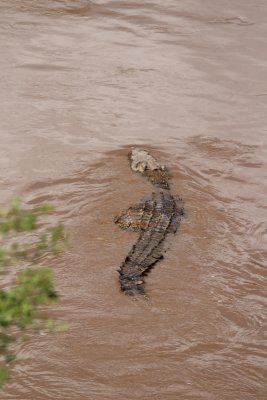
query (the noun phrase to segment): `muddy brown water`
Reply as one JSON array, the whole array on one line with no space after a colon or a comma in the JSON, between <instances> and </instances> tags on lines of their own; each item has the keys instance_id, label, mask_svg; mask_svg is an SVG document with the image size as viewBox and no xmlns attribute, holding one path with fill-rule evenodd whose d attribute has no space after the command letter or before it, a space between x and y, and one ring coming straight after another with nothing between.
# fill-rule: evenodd
<instances>
[{"instance_id":1,"label":"muddy brown water","mask_svg":"<svg viewBox=\"0 0 267 400\"><path fill-rule=\"evenodd\" d=\"M67 321L70 326L67 332L38 335L20 346L12 380L2 390L0 399L38 400L59 399L83 400L142 399L177 400L262 400L267 398L266 339L266 290L267 206L266 202L267 146L267 1L220 0L112 1L0 0L0 166L1 204L17 194L28 204L36 204L46 199L57 205L57 218L63 220L71 232L72 247L54 263L56 282L62 300L51 309L51 315ZM126 155L133 146L144 147L169 167L173 175L172 190L184 198L186 215L176 236L169 240L166 256L145 279L149 301L134 301L120 292L116 270L136 239L135 233L123 232L113 224L113 217L119 212L149 195L153 189L148 182L130 171Z\"/></svg>"}]
</instances>

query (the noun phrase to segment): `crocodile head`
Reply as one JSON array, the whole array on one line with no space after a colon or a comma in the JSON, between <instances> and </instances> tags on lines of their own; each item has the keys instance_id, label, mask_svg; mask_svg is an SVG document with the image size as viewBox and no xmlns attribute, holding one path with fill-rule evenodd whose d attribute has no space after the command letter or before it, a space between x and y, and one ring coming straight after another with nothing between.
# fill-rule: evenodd
<instances>
[{"instance_id":1,"label":"crocodile head","mask_svg":"<svg viewBox=\"0 0 267 400\"><path fill-rule=\"evenodd\" d=\"M146 150L139 149L135 149L130 152L128 156L129 156L131 168L134 172L137 172L144 173L145 170L149 170L151 171L160 169L164 170L165 168L166 167L160 165Z\"/></svg>"},{"instance_id":2,"label":"crocodile head","mask_svg":"<svg viewBox=\"0 0 267 400\"><path fill-rule=\"evenodd\" d=\"M149 179L152 184L158 187L169 190L169 185L170 173L164 165L160 165L146 150L134 149L128 155L130 162L131 169L135 172L138 172Z\"/></svg>"}]
</instances>

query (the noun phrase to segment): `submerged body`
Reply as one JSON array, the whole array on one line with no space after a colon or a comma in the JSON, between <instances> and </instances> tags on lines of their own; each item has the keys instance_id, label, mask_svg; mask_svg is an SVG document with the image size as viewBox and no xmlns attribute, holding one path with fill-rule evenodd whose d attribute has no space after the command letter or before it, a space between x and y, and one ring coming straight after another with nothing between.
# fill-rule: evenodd
<instances>
[{"instance_id":1,"label":"submerged body","mask_svg":"<svg viewBox=\"0 0 267 400\"><path fill-rule=\"evenodd\" d=\"M143 277L155 263L163 257L164 251L164 243L168 234L176 232L183 214L183 208L181 199L173 196L170 192L168 181L169 177L164 166L160 166L153 157L143 150L133 150L129 155L131 167L134 171L139 172L144 176L148 176L150 181L155 185L166 190L158 192L152 194L151 198L142 204L131 207L114 220L121 228L126 229L139 230L140 234L136 244L133 247L119 269L121 289L128 295L144 294L144 284Z\"/></svg>"}]
</instances>

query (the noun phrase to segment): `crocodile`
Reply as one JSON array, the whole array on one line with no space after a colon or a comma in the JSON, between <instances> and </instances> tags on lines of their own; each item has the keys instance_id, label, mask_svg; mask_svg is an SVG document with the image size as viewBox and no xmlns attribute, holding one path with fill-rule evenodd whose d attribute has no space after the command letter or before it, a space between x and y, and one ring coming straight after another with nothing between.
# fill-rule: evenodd
<instances>
[{"instance_id":1,"label":"crocodile","mask_svg":"<svg viewBox=\"0 0 267 400\"><path fill-rule=\"evenodd\" d=\"M138 231L139 237L136 243L132 248L119 268L119 279L122 291L127 295L132 296L139 294L145 295L144 281L144 277L148 272L163 256L165 252L165 240L168 235L175 233L179 225L184 212L183 203L181 198L171 194L169 183L170 176L169 172L165 166L159 164L146 150L138 149L134 149L128 155L130 162L131 169L148 178L149 181L161 190L152 193L151 197L142 203L132 206L115 218L115 223L119 225L122 229Z\"/></svg>"}]
</instances>

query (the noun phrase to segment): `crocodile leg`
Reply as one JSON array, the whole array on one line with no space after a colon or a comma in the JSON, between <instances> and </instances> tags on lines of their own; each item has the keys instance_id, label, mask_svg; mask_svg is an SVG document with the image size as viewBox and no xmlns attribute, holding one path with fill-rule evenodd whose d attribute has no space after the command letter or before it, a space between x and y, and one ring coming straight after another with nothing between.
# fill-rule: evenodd
<instances>
[{"instance_id":1,"label":"crocodile leg","mask_svg":"<svg viewBox=\"0 0 267 400\"><path fill-rule=\"evenodd\" d=\"M153 203L151 199L143 203L133 206L129 207L127 210L122 212L119 216L115 217L114 222L119 225L123 229L136 231L143 230L147 229L152 211Z\"/></svg>"}]
</instances>

